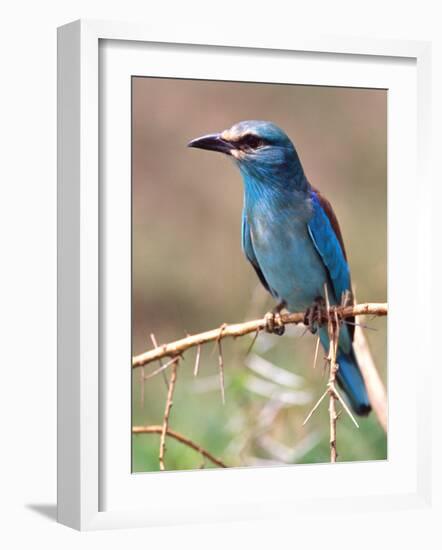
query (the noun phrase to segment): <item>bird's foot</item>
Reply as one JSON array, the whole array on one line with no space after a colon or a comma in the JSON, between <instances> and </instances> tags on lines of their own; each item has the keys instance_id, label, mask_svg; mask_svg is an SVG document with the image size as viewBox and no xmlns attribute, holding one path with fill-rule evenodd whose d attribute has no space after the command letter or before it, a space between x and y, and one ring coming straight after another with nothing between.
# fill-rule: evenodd
<instances>
[{"instance_id":1,"label":"bird's foot","mask_svg":"<svg viewBox=\"0 0 442 550\"><path fill-rule=\"evenodd\" d=\"M321 297L317 297L314 302L313 305L308 308L305 313L303 322L309 329L312 334L316 334L318 328L322 326L324 317L326 317L326 307L325 300Z\"/></svg>"},{"instance_id":2,"label":"bird's foot","mask_svg":"<svg viewBox=\"0 0 442 550\"><path fill-rule=\"evenodd\" d=\"M285 302L280 302L273 310L265 315L266 323L266 330L268 333L275 334L279 336L283 335L285 332L285 326L282 320L280 312L285 306Z\"/></svg>"},{"instance_id":3,"label":"bird's foot","mask_svg":"<svg viewBox=\"0 0 442 550\"><path fill-rule=\"evenodd\" d=\"M281 313L269 312L265 314L266 324L266 331L271 334L275 334L279 336L283 335L285 331L285 327L281 319Z\"/></svg>"}]
</instances>

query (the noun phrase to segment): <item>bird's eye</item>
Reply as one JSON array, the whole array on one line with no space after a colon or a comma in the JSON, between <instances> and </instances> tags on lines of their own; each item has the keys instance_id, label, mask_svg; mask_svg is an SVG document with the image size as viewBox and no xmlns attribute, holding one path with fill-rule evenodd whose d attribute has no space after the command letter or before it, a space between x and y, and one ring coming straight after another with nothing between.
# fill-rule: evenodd
<instances>
[{"instance_id":1,"label":"bird's eye","mask_svg":"<svg viewBox=\"0 0 442 550\"><path fill-rule=\"evenodd\" d=\"M257 136L252 134L248 134L246 135L241 138L240 143L241 148L256 149L264 145L265 144L264 140L263 140Z\"/></svg>"}]
</instances>

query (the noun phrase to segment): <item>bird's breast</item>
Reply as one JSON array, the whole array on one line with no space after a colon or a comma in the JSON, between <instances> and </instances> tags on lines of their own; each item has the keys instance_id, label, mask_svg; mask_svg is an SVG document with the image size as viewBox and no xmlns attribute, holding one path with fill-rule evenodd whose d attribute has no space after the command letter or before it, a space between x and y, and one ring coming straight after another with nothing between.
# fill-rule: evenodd
<instances>
[{"instance_id":1,"label":"bird's breast","mask_svg":"<svg viewBox=\"0 0 442 550\"><path fill-rule=\"evenodd\" d=\"M295 210L287 210L277 213L255 211L248 214L248 222L254 251L261 269L269 285L277 294L279 298L285 300L292 311L307 308L317 296L323 294L323 286L327 279L326 271L310 237L305 216Z\"/></svg>"}]
</instances>

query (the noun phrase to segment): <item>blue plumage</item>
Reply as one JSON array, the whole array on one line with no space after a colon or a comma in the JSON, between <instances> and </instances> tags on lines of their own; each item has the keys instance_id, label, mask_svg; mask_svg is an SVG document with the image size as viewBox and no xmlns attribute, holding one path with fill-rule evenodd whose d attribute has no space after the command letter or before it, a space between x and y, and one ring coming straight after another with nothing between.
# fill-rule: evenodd
<instances>
[{"instance_id":1,"label":"blue plumage","mask_svg":"<svg viewBox=\"0 0 442 550\"><path fill-rule=\"evenodd\" d=\"M286 134L273 123L262 121L243 121L219 134L212 134L192 141L189 146L223 152L232 156L240 169L244 184L244 204L242 218L242 247L245 255L254 268L261 282L278 302L283 302L289 311L303 311L323 296L325 284L331 304L340 303L345 292L351 290L350 272L338 223L330 204L307 180L295 148ZM368 414L370 406L365 386L352 347L353 329L344 325L340 332L338 355L338 380L356 414ZM327 330L324 326L319 331L321 343L327 351L329 344Z\"/></svg>"}]
</instances>

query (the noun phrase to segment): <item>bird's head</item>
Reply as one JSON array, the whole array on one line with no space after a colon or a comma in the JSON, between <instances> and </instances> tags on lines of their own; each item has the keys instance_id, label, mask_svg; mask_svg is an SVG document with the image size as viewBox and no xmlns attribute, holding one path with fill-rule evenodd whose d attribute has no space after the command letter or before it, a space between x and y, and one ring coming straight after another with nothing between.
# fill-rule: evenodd
<instances>
[{"instance_id":1,"label":"bird's head","mask_svg":"<svg viewBox=\"0 0 442 550\"><path fill-rule=\"evenodd\" d=\"M295 148L286 133L273 123L266 121L251 120L240 122L221 132L207 135L192 140L188 145L190 147L220 152L230 156L236 161L243 175L251 177L268 182L274 182L279 180L287 185L292 178L303 175L303 171Z\"/></svg>"}]
</instances>

